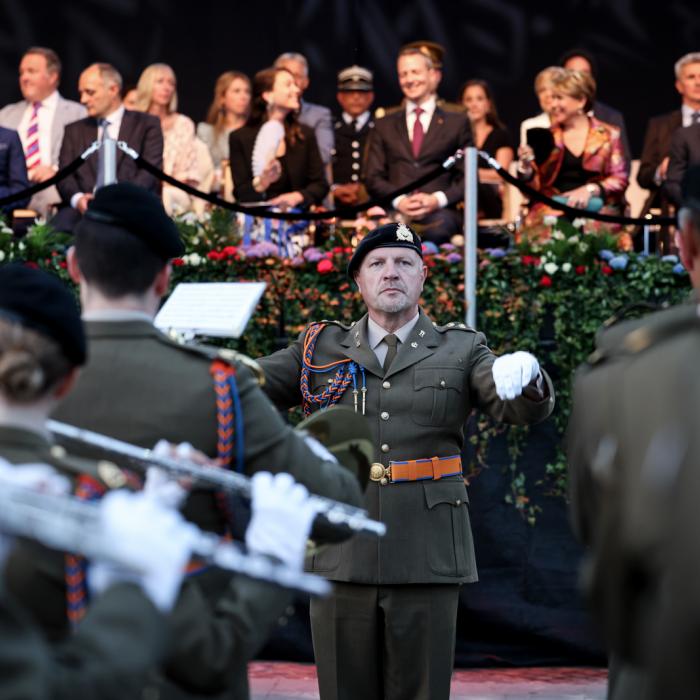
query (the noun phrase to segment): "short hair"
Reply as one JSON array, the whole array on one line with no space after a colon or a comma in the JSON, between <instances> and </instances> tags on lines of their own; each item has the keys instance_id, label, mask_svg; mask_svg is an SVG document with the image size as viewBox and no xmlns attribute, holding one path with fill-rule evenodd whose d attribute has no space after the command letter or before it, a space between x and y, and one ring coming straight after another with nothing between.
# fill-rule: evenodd
<instances>
[{"instance_id":1,"label":"short hair","mask_svg":"<svg viewBox=\"0 0 700 700\"><path fill-rule=\"evenodd\" d=\"M681 72L683 68L687 65L694 63L700 63L700 52L692 52L686 54L676 61L674 65L674 70L676 79L680 80L681 76Z\"/></svg>"},{"instance_id":2,"label":"short hair","mask_svg":"<svg viewBox=\"0 0 700 700\"><path fill-rule=\"evenodd\" d=\"M283 64L288 61L295 61L303 65L306 74L308 77L309 68L308 61L303 54L296 52L286 52L279 55L272 66L276 68L282 67Z\"/></svg>"},{"instance_id":3,"label":"short hair","mask_svg":"<svg viewBox=\"0 0 700 700\"><path fill-rule=\"evenodd\" d=\"M581 71L565 69L561 73L553 76L552 81L552 87L568 96L578 99L585 99L584 109L587 111L591 109L595 96L596 88L596 84L593 76Z\"/></svg>"},{"instance_id":4,"label":"short hair","mask_svg":"<svg viewBox=\"0 0 700 700\"><path fill-rule=\"evenodd\" d=\"M690 226L693 230L693 234L700 239L700 210L694 207L686 206L682 206L678 212L678 220L681 230L687 226Z\"/></svg>"},{"instance_id":5,"label":"short hair","mask_svg":"<svg viewBox=\"0 0 700 700\"><path fill-rule=\"evenodd\" d=\"M153 283L158 274L168 262L157 255L139 238L126 232L122 228L104 226L94 227L80 226L75 233L74 245L77 262L82 275L88 283L94 286L107 298L114 299L129 295L143 295Z\"/></svg>"},{"instance_id":6,"label":"short hair","mask_svg":"<svg viewBox=\"0 0 700 700\"><path fill-rule=\"evenodd\" d=\"M122 77L118 70L108 63L99 62L91 65L86 70L93 68L97 69L102 80L106 83L116 84L118 87L121 94L123 83Z\"/></svg>"},{"instance_id":7,"label":"short hair","mask_svg":"<svg viewBox=\"0 0 700 700\"><path fill-rule=\"evenodd\" d=\"M534 82L534 89L536 94L552 85L553 77L561 74L565 69L560 66L549 66L538 73Z\"/></svg>"},{"instance_id":8,"label":"short hair","mask_svg":"<svg viewBox=\"0 0 700 700\"><path fill-rule=\"evenodd\" d=\"M160 72L166 71L171 73L176 83L176 78L172 67L164 63L155 63L146 67L141 74L136 87L137 91L136 107L141 111L147 111L152 101L153 90L156 78ZM168 106L169 113L173 113L177 111L178 97L176 88Z\"/></svg>"},{"instance_id":9,"label":"short hair","mask_svg":"<svg viewBox=\"0 0 700 700\"><path fill-rule=\"evenodd\" d=\"M32 403L43 398L48 392L76 366L65 354L58 342L41 332L6 318L0 317L0 392L8 401L20 404Z\"/></svg>"},{"instance_id":10,"label":"short hair","mask_svg":"<svg viewBox=\"0 0 700 700\"><path fill-rule=\"evenodd\" d=\"M435 63L432 57L428 51L418 47L403 47L399 52L397 57L397 61L403 56L415 55L420 56L424 59L429 69L436 69Z\"/></svg>"},{"instance_id":11,"label":"short hair","mask_svg":"<svg viewBox=\"0 0 700 700\"><path fill-rule=\"evenodd\" d=\"M33 46L26 50L22 57L32 54L39 55L45 57L48 72L56 72L60 77L62 69L62 64L56 52L50 48L37 46Z\"/></svg>"},{"instance_id":12,"label":"short hair","mask_svg":"<svg viewBox=\"0 0 700 700\"><path fill-rule=\"evenodd\" d=\"M582 48L573 48L563 53L558 62L560 66L564 67L566 62L572 58L579 57L583 58L589 63L594 80L597 80L599 71L597 61L594 55L586 49Z\"/></svg>"}]
</instances>

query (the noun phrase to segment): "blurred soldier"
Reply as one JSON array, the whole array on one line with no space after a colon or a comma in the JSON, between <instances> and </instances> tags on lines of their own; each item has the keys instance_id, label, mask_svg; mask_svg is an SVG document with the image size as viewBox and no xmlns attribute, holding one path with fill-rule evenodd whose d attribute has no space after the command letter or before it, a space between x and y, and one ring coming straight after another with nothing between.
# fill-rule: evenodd
<instances>
[{"instance_id":1,"label":"blurred soldier","mask_svg":"<svg viewBox=\"0 0 700 700\"><path fill-rule=\"evenodd\" d=\"M377 542L362 538L329 547L312 558L311 569L336 582L334 595L323 603L312 602L311 622L322 700L440 700L448 698L454 654L458 597L461 584L478 580L460 455L466 418L475 407L504 422L523 424L545 419L554 404L553 387L533 356L522 351L497 358L487 347L485 336L458 322L437 327L421 310L418 303L427 274L419 237L404 224L390 224L373 229L358 246L348 266L348 277L356 282L369 312L349 326L334 320L311 324L292 346L260 360L266 376L265 390L281 409L301 404L307 414L336 402L368 417L376 454L365 496L369 513L387 522L387 537Z\"/></svg>"},{"instance_id":2,"label":"blurred soldier","mask_svg":"<svg viewBox=\"0 0 700 700\"><path fill-rule=\"evenodd\" d=\"M335 139L335 147L332 160L333 183L331 189L336 204L350 206L357 204L367 198L362 182L362 168L367 137L374 124L369 109L374 99L372 73L365 68L355 65L338 72L337 100L342 108L342 113L334 123Z\"/></svg>"},{"instance_id":3,"label":"blurred soldier","mask_svg":"<svg viewBox=\"0 0 700 700\"><path fill-rule=\"evenodd\" d=\"M570 497L574 526L582 542L592 548L583 579L592 610L602 625L611 656L609 695L614 700L650 697L648 671L651 664L665 663L664 677L670 684L669 667L689 663L684 670L697 680L698 619L697 594L671 596L667 586L670 572L680 591L688 592L687 581L681 581L677 571L698 566L697 547L687 542L688 535L696 540L696 526L691 533L670 524L697 517L697 501L688 509L678 508L691 490L679 484L693 484L697 495L696 465L697 407L700 389L693 369L698 350L698 310L696 297L692 302L637 320L616 325L598 335L595 352L577 374L568 440ZM681 257L696 291L700 286L700 169L694 168L687 176L679 242ZM675 628L662 637L658 630L659 619L669 601L677 610L685 610L686 630L694 635L693 646L686 646L681 659L677 641ZM681 673L658 697L698 697L699 685L683 696ZM688 547L670 568L670 550L678 551L681 535Z\"/></svg>"}]
</instances>

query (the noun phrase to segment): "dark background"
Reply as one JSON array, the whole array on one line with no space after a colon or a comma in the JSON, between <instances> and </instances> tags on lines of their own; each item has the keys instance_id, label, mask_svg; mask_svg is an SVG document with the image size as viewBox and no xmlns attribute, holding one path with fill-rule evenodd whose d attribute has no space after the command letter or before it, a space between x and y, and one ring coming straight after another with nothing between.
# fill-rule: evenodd
<instances>
[{"instance_id":1,"label":"dark background","mask_svg":"<svg viewBox=\"0 0 700 700\"><path fill-rule=\"evenodd\" d=\"M400 96L395 74L395 57L400 44L423 37L443 43L447 51L441 95L453 100L462 81L476 76L491 81L503 119L515 133L521 120L539 111L531 86L535 75L571 46L584 46L596 53L601 71L599 94L602 100L624 111L634 154L639 154L648 117L675 108L679 100L674 88L673 63L684 53L700 49L700 12L691 0L646 3L623 0L567 0L521 3L510 0L417 0L413 2L353 0L254 1L238 2L143 0L0 0L0 105L20 98L15 71L24 48L36 43L56 49L64 62L63 95L75 99L78 74L87 64L99 60L113 63L122 73L126 82L135 82L144 66L160 60L172 65L178 78L181 110L199 122L205 115L217 75L227 69L240 69L250 75L271 63L281 51L302 51L310 60L312 82L307 99L335 107L335 75L339 69L356 62L375 70L376 106L396 103Z\"/></svg>"}]
</instances>

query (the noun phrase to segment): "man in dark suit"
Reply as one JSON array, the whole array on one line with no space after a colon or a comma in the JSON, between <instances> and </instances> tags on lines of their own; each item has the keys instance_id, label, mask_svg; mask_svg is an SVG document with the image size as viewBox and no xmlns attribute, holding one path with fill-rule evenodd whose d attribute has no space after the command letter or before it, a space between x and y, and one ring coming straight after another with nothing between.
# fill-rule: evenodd
<instances>
[{"instance_id":1,"label":"man in dark suit","mask_svg":"<svg viewBox=\"0 0 700 700\"><path fill-rule=\"evenodd\" d=\"M670 201L678 208L683 200L681 184L686 173L691 166L700 164L700 121L688 127L677 129L672 136L668 162L667 176L662 189Z\"/></svg>"},{"instance_id":2,"label":"man in dark suit","mask_svg":"<svg viewBox=\"0 0 700 700\"><path fill-rule=\"evenodd\" d=\"M399 83L405 98L404 108L377 121L369 139L365 183L371 196L385 196L436 168L459 148L473 144L467 115L447 112L436 105L437 76L431 58L418 49L408 48L401 51L397 60ZM452 235L461 231L461 217L454 206L463 199L463 169L457 166L426 184L420 191L396 197L391 204L406 219L422 228L422 238L437 243L447 242Z\"/></svg>"},{"instance_id":3,"label":"man in dark suit","mask_svg":"<svg viewBox=\"0 0 700 700\"><path fill-rule=\"evenodd\" d=\"M87 108L88 117L66 126L59 159L59 168L63 168L75 159L96 139L103 138L104 129L111 138L124 141L138 152L143 158L157 167L162 168L163 150L163 136L159 120L156 116L124 109L121 98L122 78L116 69L106 63L97 63L88 67L79 78L79 90L81 103ZM84 213L93 196L93 191L99 184L99 156L91 156L81 168L58 184L58 189L63 201L63 208L52 221L54 227L60 230L71 231ZM139 168L129 156L119 150L117 157L117 180L131 182L156 193L160 193L160 183L154 176Z\"/></svg>"},{"instance_id":4,"label":"man in dark suit","mask_svg":"<svg viewBox=\"0 0 700 700\"><path fill-rule=\"evenodd\" d=\"M24 154L19 136L16 131L0 127L0 198L19 192L29 187ZM3 207L2 211L8 213L15 209L25 207L30 198L25 198Z\"/></svg>"},{"instance_id":5,"label":"man in dark suit","mask_svg":"<svg viewBox=\"0 0 700 700\"><path fill-rule=\"evenodd\" d=\"M662 186L667 177L672 137L678 129L700 122L700 53L689 53L680 58L675 64L676 88L682 98L681 108L668 113L650 118L646 131L637 180L640 186L651 191L649 198L645 204L644 213L654 205L660 205L662 210L666 210L668 205Z\"/></svg>"}]
</instances>

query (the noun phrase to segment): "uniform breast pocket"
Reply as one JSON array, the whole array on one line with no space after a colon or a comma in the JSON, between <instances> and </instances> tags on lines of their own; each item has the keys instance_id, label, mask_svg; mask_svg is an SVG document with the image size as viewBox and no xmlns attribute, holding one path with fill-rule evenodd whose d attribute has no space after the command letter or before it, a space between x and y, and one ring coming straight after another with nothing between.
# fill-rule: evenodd
<instances>
[{"instance_id":1,"label":"uniform breast pocket","mask_svg":"<svg viewBox=\"0 0 700 700\"><path fill-rule=\"evenodd\" d=\"M466 576L473 565L474 558L470 532L468 509L468 498L465 483L460 479L424 482L426 504L429 512L428 529L426 535L427 559L430 570L435 574L443 576L461 577Z\"/></svg>"},{"instance_id":2,"label":"uniform breast pocket","mask_svg":"<svg viewBox=\"0 0 700 700\"><path fill-rule=\"evenodd\" d=\"M419 425L430 426L443 425L452 412L458 410L462 400L462 389L464 378L464 370L456 367L416 367L414 371L414 390L411 416L413 421Z\"/></svg>"}]
</instances>

